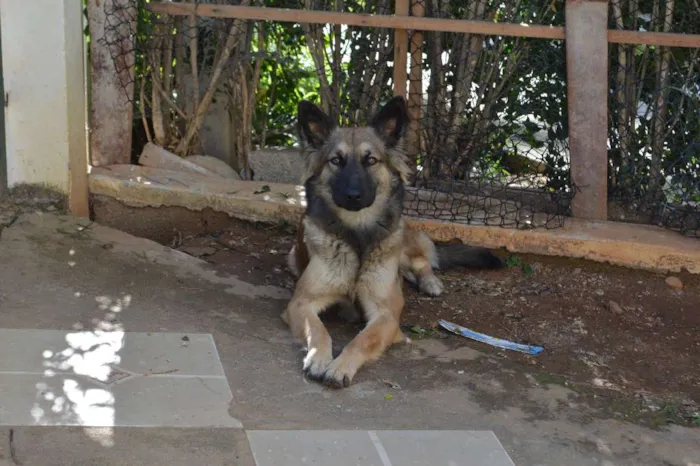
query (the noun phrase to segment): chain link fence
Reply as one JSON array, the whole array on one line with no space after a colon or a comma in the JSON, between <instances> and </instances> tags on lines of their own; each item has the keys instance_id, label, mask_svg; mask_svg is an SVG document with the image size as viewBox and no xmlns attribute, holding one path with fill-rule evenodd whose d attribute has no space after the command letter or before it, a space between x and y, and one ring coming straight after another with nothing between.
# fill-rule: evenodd
<instances>
[{"instance_id":1,"label":"chain link fence","mask_svg":"<svg viewBox=\"0 0 700 466\"><path fill-rule=\"evenodd\" d=\"M678 48L638 45L610 44L609 155L610 217L616 220L661 225L692 237L700 237L700 48ZM700 34L700 2L696 0L656 0L641 2L634 0L613 0L610 5L610 29L619 29Z\"/></svg>"},{"instance_id":2,"label":"chain link fence","mask_svg":"<svg viewBox=\"0 0 700 466\"><path fill-rule=\"evenodd\" d=\"M482 224L517 228L562 227L573 194L568 165L565 41L441 32L412 32L423 37L421 48L424 59L420 75L414 72L412 76L422 82L419 144L417 148L420 192L414 192L409 209L412 215L472 224ZM428 17L561 26L563 22L563 2L540 1L528 2L509 0L499 4L480 0L463 4L431 0L416 0L411 11L423 12Z\"/></svg>"}]
</instances>

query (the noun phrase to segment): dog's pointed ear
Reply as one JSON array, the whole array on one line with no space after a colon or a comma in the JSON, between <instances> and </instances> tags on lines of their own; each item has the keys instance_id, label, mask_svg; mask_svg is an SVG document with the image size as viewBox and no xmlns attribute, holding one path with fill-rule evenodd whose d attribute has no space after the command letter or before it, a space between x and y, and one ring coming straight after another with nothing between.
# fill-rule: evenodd
<instances>
[{"instance_id":1,"label":"dog's pointed ear","mask_svg":"<svg viewBox=\"0 0 700 466\"><path fill-rule=\"evenodd\" d=\"M386 103L377 114L372 121L371 125L375 130L385 141L389 147L395 146L403 136L408 126L410 120L405 99L400 96L395 96Z\"/></svg>"},{"instance_id":2,"label":"dog's pointed ear","mask_svg":"<svg viewBox=\"0 0 700 466\"><path fill-rule=\"evenodd\" d=\"M311 146L318 149L323 145L335 127L329 116L325 114L321 108L306 100L301 100L298 106L298 118L299 134L302 144Z\"/></svg>"}]
</instances>

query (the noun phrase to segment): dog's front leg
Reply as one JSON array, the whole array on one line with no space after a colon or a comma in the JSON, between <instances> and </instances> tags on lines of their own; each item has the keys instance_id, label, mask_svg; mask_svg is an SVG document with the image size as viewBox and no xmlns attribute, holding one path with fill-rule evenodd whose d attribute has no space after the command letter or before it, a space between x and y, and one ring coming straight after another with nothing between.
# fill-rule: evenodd
<instances>
[{"instance_id":1,"label":"dog's front leg","mask_svg":"<svg viewBox=\"0 0 700 466\"><path fill-rule=\"evenodd\" d=\"M398 276L390 283L382 287L381 281L372 281L372 273L367 280L362 279L358 282L357 295L365 313L368 322L365 328L346 346L338 357L330 363L324 377L324 383L337 388L349 386L357 371L368 362L378 359L391 344L407 341L399 326L399 320L404 304L400 281Z\"/></svg>"},{"instance_id":2,"label":"dog's front leg","mask_svg":"<svg viewBox=\"0 0 700 466\"><path fill-rule=\"evenodd\" d=\"M341 297L334 295L310 295L303 292L296 292L283 314L282 318L289 326L294 336L306 345L307 353L303 362L303 370L310 377L314 379L321 379L332 359L332 340L326 328L319 317L320 313L338 301Z\"/></svg>"}]
</instances>

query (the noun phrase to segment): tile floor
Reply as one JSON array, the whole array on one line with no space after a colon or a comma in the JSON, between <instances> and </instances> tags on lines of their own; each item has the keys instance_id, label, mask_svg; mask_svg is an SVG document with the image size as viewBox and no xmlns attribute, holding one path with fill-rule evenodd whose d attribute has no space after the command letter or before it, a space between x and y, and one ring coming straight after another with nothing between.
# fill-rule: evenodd
<instances>
[{"instance_id":1,"label":"tile floor","mask_svg":"<svg viewBox=\"0 0 700 466\"><path fill-rule=\"evenodd\" d=\"M113 331L0 329L0 426L47 426L193 428L242 428L242 423L228 414L233 397L211 334L147 333ZM493 432L473 431L261 431L246 432L257 466L324 464L336 466L416 466L420 465L471 466L514 466Z\"/></svg>"}]
</instances>

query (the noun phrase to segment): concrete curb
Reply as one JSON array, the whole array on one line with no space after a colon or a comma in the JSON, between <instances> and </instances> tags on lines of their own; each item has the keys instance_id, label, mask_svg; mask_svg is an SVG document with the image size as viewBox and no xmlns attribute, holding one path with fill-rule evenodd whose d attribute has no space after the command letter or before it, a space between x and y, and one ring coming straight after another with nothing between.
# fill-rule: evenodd
<instances>
[{"instance_id":1,"label":"concrete curb","mask_svg":"<svg viewBox=\"0 0 700 466\"><path fill-rule=\"evenodd\" d=\"M488 226L472 226L434 220L410 219L411 223L438 241L460 240L466 243L493 248L503 248L512 252L580 258L638 269L666 272L679 272L684 269L693 274L700 274L700 241L658 227L623 223L568 219L562 228L550 230L519 230ZM90 194L110 197L132 207L178 206L197 211L209 208L246 220L275 223L282 219L291 223L298 221L305 205L303 187L289 184L213 179L198 175L131 165L119 165L93 169L90 176Z\"/></svg>"}]
</instances>

